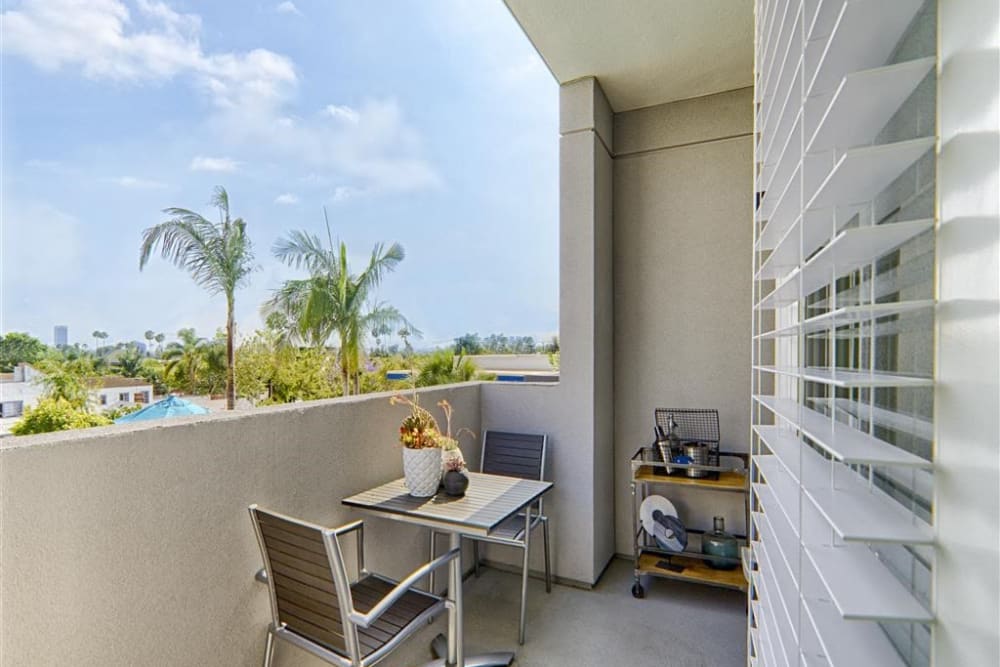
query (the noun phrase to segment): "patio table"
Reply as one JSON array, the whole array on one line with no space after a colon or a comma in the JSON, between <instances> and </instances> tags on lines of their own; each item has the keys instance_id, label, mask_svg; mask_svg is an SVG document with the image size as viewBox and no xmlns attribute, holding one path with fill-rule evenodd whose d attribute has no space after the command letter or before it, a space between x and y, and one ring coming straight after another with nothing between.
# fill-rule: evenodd
<instances>
[{"instance_id":1,"label":"patio table","mask_svg":"<svg viewBox=\"0 0 1000 667\"><path fill-rule=\"evenodd\" d=\"M450 548L459 548L462 536L488 536L496 527L519 512L525 510L526 527L531 522L531 506L554 485L550 482L479 473L468 473L470 482L464 497L452 497L441 492L429 498L410 497L402 478L343 499L343 504L373 515L421 526L449 534ZM438 635L432 643L432 650L439 659L427 663L425 667L507 667L514 659L513 651L504 651L465 657L462 645L462 618L456 614L454 622L449 622L448 637L459 641L446 642L444 635ZM462 569L460 556L449 565L449 588L456 592L462 585ZM453 654L444 656L448 645L456 648Z\"/></svg>"}]
</instances>

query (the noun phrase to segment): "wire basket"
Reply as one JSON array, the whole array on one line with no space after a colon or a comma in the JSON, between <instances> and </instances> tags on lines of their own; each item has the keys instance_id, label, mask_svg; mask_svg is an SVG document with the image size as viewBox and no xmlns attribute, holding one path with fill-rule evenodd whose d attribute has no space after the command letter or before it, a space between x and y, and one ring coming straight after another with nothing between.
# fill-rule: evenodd
<instances>
[{"instance_id":1,"label":"wire basket","mask_svg":"<svg viewBox=\"0 0 1000 667\"><path fill-rule=\"evenodd\" d=\"M720 435L718 409L690 408L655 408L654 413L655 424L660 427L664 433L669 433L672 420L675 425L674 432L681 443L695 441L703 444L708 448L707 466L719 467Z\"/></svg>"}]
</instances>

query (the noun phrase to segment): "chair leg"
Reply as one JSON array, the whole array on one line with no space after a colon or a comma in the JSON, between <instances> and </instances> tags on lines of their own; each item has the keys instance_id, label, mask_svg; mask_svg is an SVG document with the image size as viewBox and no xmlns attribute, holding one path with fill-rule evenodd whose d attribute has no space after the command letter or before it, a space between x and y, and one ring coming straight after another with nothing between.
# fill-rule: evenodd
<instances>
[{"instance_id":1,"label":"chair leg","mask_svg":"<svg viewBox=\"0 0 1000 667\"><path fill-rule=\"evenodd\" d=\"M436 533L434 529L430 529L429 534L429 553L428 562L433 561L435 557L436 547ZM429 574L428 592L435 595L435 571L432 570Z\"/></svg>"},{"instance_id":2,"label":"chair leg","mask_svg":"<svg viewBox=\"0 0 1000 667\"><path fill-rule=\"evenodd\" d=\"M552 581L550 559L549 532L549 527L547 517L543 517L542 520L545 575L546 592L551 594Z\"/></svg>"},{"instance_id":3,"label":"chair leg","mask_svg":"<svg viewBox=\"0 0 1000 667\"><path fill-rule=\"evenodd\" d=\"M480 576L480 565L479 540L473 540L473 553L474 573L477 578Z\"/></svg>"},{"instance_id":4,"label":"chair leg","mask_svg":"<svg viewBox=\"0 0 1000 667\"><path fill-rule=\"evenodd\" d=\"M274 651L274 637L270 629L269 629L267 634L264 661L263 663L264 667L270 667L273 661Z\"/></svg>"},{"instance_id":5,"label":"chair leg","mask_svg":"<svg viewBox=\"0 0 1000 667\"><path fill-rule=\"evenodd\" d=\"M518 644L523 645L525 641L526 609L527 591L529 572L529 557L530 551L526 543L523 549L522 573L520 611L519 628L519 635Z\"/></svg>"}]
</instances>

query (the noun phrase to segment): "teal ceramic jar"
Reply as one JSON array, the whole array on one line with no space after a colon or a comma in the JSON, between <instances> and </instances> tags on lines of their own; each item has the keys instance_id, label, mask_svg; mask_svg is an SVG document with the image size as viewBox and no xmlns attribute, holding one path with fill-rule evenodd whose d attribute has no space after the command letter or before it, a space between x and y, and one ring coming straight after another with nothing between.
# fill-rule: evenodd
<instances>
[{"instance_id":1,"label":"teal ceramic jar","mask_svg":"<svg viewBox=\"0 0 1000 667\"><path fill-rule=\"evenodd\" d=\"M739 541L733 536L725 532L724 518L717 516L714 520L714 528L712 532L704 534L702 538L702 554L716 557L708 559L708 565L716 569L726 570L733 569L739 566Z\"/></svg>"}]
</instances>

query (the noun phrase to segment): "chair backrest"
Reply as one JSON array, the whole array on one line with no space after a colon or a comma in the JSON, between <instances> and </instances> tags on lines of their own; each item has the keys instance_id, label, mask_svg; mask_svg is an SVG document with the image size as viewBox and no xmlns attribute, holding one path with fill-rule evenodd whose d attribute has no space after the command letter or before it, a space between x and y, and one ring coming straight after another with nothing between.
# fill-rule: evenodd
<instances>
[{"instance_id":1,"label":"chair backrest","mask_svg":"<svg viewBox=\"0 0 1000 667\"><path fill-rule=\"evenodd\" d=\"M526 479L539 480L544 479L547 438L545 434L526 434L484 430L481 463L481 472L491 474L504 475Z\"/></svg>"},{"instance_id":2,"label":"chair backrest","mask_svg":"<svg viewBox=\"0 0 1000 667\"><path fill-rule=\"evenodd\" d=\"M250 511L265 565L275 626L281 626L315 643L356 660L359 660L357 631L348 619L353 606L349 581L338 539L332 530L262 509L252 504Z\"/></svg>"}]
</instances>

